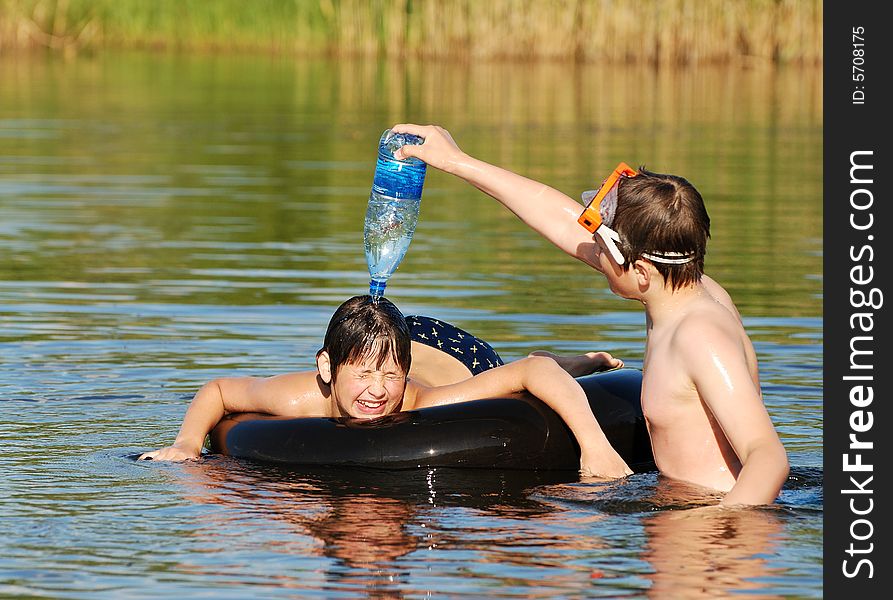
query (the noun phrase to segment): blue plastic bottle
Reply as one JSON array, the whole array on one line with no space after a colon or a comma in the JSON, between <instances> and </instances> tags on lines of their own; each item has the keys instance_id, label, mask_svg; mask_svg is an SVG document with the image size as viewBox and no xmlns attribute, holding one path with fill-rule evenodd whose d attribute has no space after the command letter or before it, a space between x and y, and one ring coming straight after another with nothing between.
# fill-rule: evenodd
<instances>
[{"instance_id":1,"label":"blue plastic bottle","mask_svg":"<svg viewBox=\"0 0 893 600\"><path fill-rule=\"evenodd\" d=\"M379 142L377 164L365 218L364 235L364 245L370 277L370 295L374 298L381 297L390 277L402 261L411 242L418 220L422 190L426 172L426 163L414 158L399 160L393 157L393 152L405 145L415 145L423 143L423 138L409 134L393 134L389 128L382 135Z\"/></svg>"}]
</instances>

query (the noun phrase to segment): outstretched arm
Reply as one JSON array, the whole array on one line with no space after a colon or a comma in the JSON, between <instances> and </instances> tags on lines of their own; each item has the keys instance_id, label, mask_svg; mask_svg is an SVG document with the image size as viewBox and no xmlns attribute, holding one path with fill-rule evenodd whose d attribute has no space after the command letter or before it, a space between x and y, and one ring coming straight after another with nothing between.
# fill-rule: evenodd
<instances>
[{"instance_id":1,"label":"outstretched arm","mask_svg":"<svg viewBox=\"0 0 893 600\"><path fill-rule=\"evenodd\" d=\"M138 459L170 460L180 461L199 457L206 436L225 414L236 412L262 412L270 414L299 416L312 402L311 397L319 394L315 370L306 372L285 374L267 378L244 377L216 379L202 386L193 398L184 416L183 422L173 445L155 451L143 453Z\"/></svg>"},{"instance_id":2,"label":"outstretched arm","mask_svg":"<svg viewBox=\"0 0 893 600\"><path fill-rule=\"evenodd\" d=\"M591 410L585 393L576 381L552 359L542 356L530 356L484 372L454 385L420 389L416 398L415 407L420 408L502 396L518 392L527 391L543 401L565 421L575 436L581 448L581 470L584 474L618 478L628 475L633 472L608 441Z\"/></svg>"},{"instance_id":3,"label":"outstretched arm","mask_svg":"<svg viewBox=\"0 0 893 600\"><path fill-rule=\"evenodd\" d=\"M577 219L582 211L582 205L560 191L544 184L472 157L463 152L444 128L433 125L423 126L411 124L398 124L391 129L398 133L410 133L425 138L424 145L405 145L395 153L396 158L416 157L434 167L461 178L502 203L525 223L566 253L596 268L598 264L592 235L577 223Z\"/></svg>"}]
</instances>

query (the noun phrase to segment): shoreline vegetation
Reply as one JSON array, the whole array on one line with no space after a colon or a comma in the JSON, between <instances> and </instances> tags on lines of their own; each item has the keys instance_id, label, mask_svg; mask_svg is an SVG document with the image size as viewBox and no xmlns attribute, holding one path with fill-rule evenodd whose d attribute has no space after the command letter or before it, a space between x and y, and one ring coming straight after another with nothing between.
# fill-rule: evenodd
<instances>
[{"instance_id":1,"label":"shoreline vegetation","mask_svg":"<svg viewBox=\"0 0 893 600\"><path fill-rule=\"evenodd\" d=\"M197 52L247 52L321 56L357 56L459 60L551 60L666 65L751 63L821 65L823 58L823 0L641 0L624 2L608 0L197 0L0 0L0 54L22 51L48 49L70 55L113 49L146 49Z\"/></svg>"}]
</instances>

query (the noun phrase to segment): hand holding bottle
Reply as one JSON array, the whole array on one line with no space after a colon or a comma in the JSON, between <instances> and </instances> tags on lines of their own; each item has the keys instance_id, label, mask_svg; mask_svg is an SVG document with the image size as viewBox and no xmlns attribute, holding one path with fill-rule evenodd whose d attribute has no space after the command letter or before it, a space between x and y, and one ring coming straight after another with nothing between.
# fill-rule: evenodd
<instances>
[{"instance_id":1,"label":"hand holding bottle","mask_svg":"<svg viewBox=\"0 0 893 600\"><path fill-rule=\"evenodd\" d=\"M395 152L394 157L400 159L417 158L438 169L452 174L451 166L456 165L464 161L467 157L458 146L448 131L442 127L434 125L397 124L390 130L396 133L411 134L419 137L425 140L423 144L402 147Z\"/></svg>"}]
</instances>

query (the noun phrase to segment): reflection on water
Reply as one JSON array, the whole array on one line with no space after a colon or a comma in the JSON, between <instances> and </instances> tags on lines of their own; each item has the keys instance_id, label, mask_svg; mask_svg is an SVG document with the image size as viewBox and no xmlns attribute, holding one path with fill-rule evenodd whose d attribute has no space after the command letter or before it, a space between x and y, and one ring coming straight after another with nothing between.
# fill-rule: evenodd
<instances>
[{"instance_id":1,"label":"reflection on water","mask_svg":"<svg viewBox=\"0 0 893 600\"><path fill-rule=\"evenodd\" d=\"M264 528L273 554L293 554L330 559L311 581L285 576L280 584L293 590L348 591L371 595L432 594L452 586L455 566L480 586L498 586L504 595L537 593L598 595L599 588L630 587L630 575L639 580L634 586L651 597L717 597L738 591L761 592L763 598L785 595L785 586L767 581L784 578L785 570L771 560L788 541L785 526L797 516L783 505L752 510L719 509L708 505L717 499L689 486L660 480L655 474L637 475L623 482L574 483L566 475L529 472L488 472L439 469L414 471L342 470L305 471L250 463L224 457L210 457L203 462L186 464L176 474L178 486L190 502L225 508L205 521L200 534L216 548L247 526ZM190 574L216 578L223 574L215 562L203 568L197 559L189 567ZM795 472L811 490L821 485L821 472ZM628 531L626 543L620 549L609 539L619 529ZM630 529L631 514L641 525ZM419 570L428 571L420 581Z\"/></svg>"},{"instance_id":2,"label":"reflection on water","mask_svg":"<svg viewBox=\"0 0 893 600\"><path fill-rule=\"evenodd\" d=\"M771 566L771 561L764 556L775 554L777 547L786 541L783 529L783 521L770 510L731 510L710 507L679 512L671 511L659 512L644 521L648 545L643 557L653 568L649 598L717 598L732 593L759 594L763 597L784 597L772 592L768 579L784 576L783 569Z\"/></svg>"},{"instance_id":3,"label":"reflection on water","mask_svg":"<svg viewBox=\"0 0 893 600\"><path fill-rule=\"evenodd\" d=\"M708 596L733 594L821 596L822 493L821 488L821 71L778 68L671 70L590 66L401 64L140 55L85 56L71 62L37 56L0 59L0 401L0 530L0 596L108 597L212 595L216 598L334 596ZM192 393L206 380L225 375L264 375L310 367L332 309L369 283L362 248L362 221L374 166L374 142L385 127L399 121L443 122L469 152L543 180L576 197L621 160L687 176L705 195L713 224L707 268L737 300L760 358L764 397L795 467L775 508L719 513L703 508L714 499L646 473L612 484L559 480L540 474L427 472L296 472L217 458L180 465L136 463L125 456L170 442ZM481 335L509 360L536 348L565 353L607 348L633 367L641 365L644 336L641 309L613 296L592 272L548 246L478 191L439 172L427 176L418 229L405 261L388 286L394 300L407 313L432 314Z\"/></svg>"},{"instance_id":4,"label":"reflection on water","mask_svg":"<svg viewBox=\"0 0 893 600\"><path fill-rule=\"evenodd\" d=\"M315 583L325 590L359 589L366 593L395 592L397 584L413 586L410 574L439 553L492 551L492 541L510 548L525 542L523 533L509 524L518 520L539 519L551 513L546 506L528 497L530 490L539 485L569 480L567 473L493 472L436 469L414 471L338 470L300 471L277 466L257 465L223 457L212 457L198 464L187 464L179 476L182 487L190 502L215 504L226 508L209 527L222 535L246 518L280 524L298 538L310 538L300 546L300 553L328 558L324 579ZM444 511L449 510L484 512L495 526L487 528L486 540L475 540L482 532L468 531ZM431 578L446 576L435 572ZM436 592L437 588L416 591Z\"/></svg>"}]
</instances>

